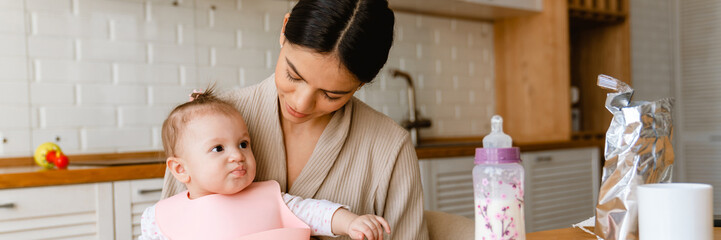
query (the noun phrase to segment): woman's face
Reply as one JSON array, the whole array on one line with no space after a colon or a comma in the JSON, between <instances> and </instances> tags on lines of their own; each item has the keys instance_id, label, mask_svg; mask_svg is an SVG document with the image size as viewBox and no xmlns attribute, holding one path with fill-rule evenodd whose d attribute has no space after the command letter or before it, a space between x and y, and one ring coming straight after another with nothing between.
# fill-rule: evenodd
<instances>
[{"instance_id":1,"label":"woman's face","mask_svg":"<svg viewBox=\"0 0 721 240\"><path fill-rule=\"evenodd\" d=\"M286 40L281 49L275 71L275 81L279 96L279 106L283 118L293 123L301 123L327 116L331 113L339 109L347 103L362 84L356 77L351 74L334 54L320 54L310 49L289 43Z\"/></svg>"}]
</instances>

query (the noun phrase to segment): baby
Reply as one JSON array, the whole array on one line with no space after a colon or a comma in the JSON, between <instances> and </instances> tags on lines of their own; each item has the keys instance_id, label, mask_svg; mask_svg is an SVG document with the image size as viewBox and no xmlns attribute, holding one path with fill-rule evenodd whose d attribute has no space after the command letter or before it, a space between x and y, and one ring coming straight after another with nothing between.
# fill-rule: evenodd
<instances>
[{"instance_id":1,"label":"baby","mask_svg":"<svg viewBox=\"0 0 721 240\"><path fill-rule=\"evenodd\" d=\"M371 215L359 216L347 210L346 206L323 200L306 199L281 193L279 185L276 181L253 182L256 172L255 160L251 148L251 142L246 125L239 111L230 104L215 97L212 88L202 93L194 93L192 101L180 105L173 110L163 124L162 131L163 146L167 156L166 165L176 179L185 184L187 191L160 201L144 211L141 220L141 240L151 239L309 239L311 234L325 236L348 235L355 239L383 239L383 229L390 234L389 224L382 217Z\"/></svg>"}]
</instances>

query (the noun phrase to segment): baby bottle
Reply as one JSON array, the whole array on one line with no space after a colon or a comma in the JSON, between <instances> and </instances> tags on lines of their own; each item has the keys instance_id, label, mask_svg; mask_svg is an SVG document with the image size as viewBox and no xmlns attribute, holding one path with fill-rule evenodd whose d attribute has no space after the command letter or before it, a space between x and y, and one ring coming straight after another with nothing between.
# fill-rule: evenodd
<instances>
[{"instance_id":1,"label":"baby bottle","mask_svg":"<svg viewBox=\"0 0 721 240\"><path fill-rule=\"evenodd\" d=\"M491 120L491 133L483 138L483 148L477 148L475 154L475 165L473 171L475 226L475 240L489 240L493 239L504 240L525 240L524 207L524 170L521 164L519 148L511 147L512 141L510 136L502 132L502 118L495 114Z\"/></svg>"}]
</instances>

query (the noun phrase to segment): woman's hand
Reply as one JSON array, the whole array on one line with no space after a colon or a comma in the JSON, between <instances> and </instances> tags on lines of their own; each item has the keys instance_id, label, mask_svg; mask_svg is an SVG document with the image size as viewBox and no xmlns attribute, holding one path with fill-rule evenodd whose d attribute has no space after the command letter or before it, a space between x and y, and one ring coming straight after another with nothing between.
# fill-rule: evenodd
<instances>
[{"instance_id":1,"label":"woman's hand","mask_svg":"<svg viewBox=\"0 0 721 240\"><path fill-rule=\"evenodd\" d=\"M389 225L385 219L379 216L368 214L366 215L358 216L350 222L348 228L347 233L352 239L356 239L363 240L363 236L369 240L383 240L383 229L386 233L390 234L390 229Z\"/></svg>"}]
</instances>

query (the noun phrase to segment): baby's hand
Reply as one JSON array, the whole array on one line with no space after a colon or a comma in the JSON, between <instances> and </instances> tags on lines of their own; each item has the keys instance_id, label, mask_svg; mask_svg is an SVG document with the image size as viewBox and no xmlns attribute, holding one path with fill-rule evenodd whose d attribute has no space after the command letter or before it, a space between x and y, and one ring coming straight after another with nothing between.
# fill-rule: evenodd
<instances>
[{"instance_id":1,"label":"baby's hand","mask_svg":"<svg viewBox=\"0 0 721 240\"><path fill-rule=\"evenodd\" d=\"M383 230L384 228L386 233L390 234L390 229L389 225L385 219L379 216L368 214L366 215L359 216L352 220L348 227L347 234L353 239L358 239L362 240L364 236L369 240L383 240Z\"/></svg>"}]
</instances>

